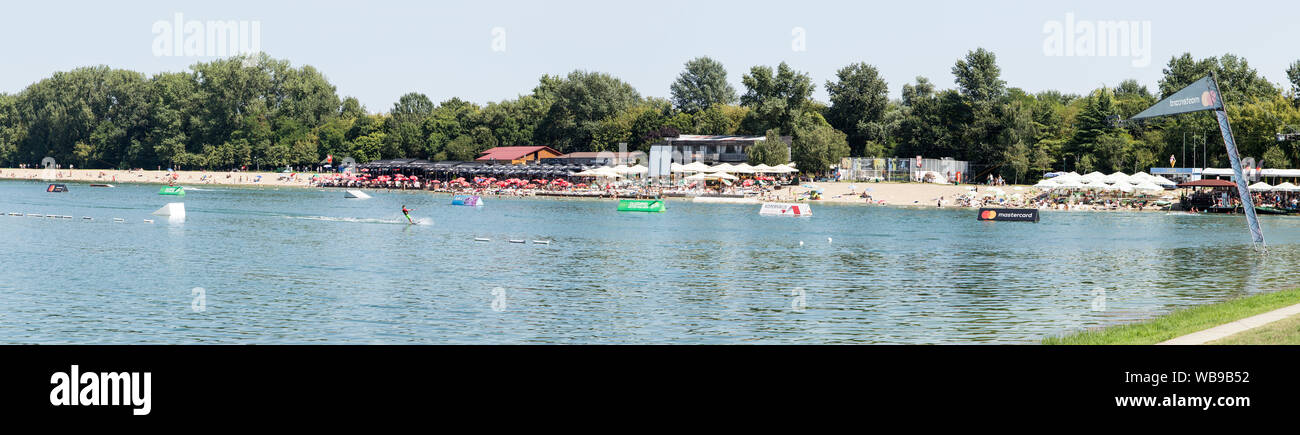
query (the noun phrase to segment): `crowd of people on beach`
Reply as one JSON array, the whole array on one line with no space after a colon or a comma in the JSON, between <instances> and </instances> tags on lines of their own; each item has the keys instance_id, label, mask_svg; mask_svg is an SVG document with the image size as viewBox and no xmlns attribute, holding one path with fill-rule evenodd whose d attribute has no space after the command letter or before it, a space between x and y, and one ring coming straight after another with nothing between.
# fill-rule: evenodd
<instances>
[{"instance_id":1,"label":"crowd of people on beach","mask_svg":"<svg viewBox=\"0 0 1300 435\"><path fill-rule=\"evenodd\" d=\"M825 196L821 188L794 177L742 176L735 180L687 180L680 176L650 183L641 177L624 178L574 177L521 179L517 178L499 179L488 176L450 177L427 179L421 175L386 172L381 175L338 173L275 173L146 171L142 169L73 171L69 169L53 171L53 178L60 180L98 182L142 182L175 185L194 184L293 185L326 188L410 190L493 196L540 196L618 198L713 197L744 198L763 201L808 201L859 202L876 205L890 205L874 196L870 187L860 190L851 183L846 194L842 186L830 196ZM972 208L989 207L1032 208L1043 210L1132 211L1176 210L1179 204L1195 204L1196 210L1239 208L1241 203L1233 188L1125 193L1112 191L1044 189L1027 186L1004 187L1005 180L992 176L985 185L965 185L967 190L959 194L947 193L931 197L931 206ZM1263 191L1252 194L1255 206L1287 213L1300 212L1300 191ZM50 174L21 164L17 171L0 172L0 177L26 179L47 178ZM895 205L925 206L923 198L915 198Z\"/></svg>"},{"instance_id":2,"label":"crowd of people on beach","mask_svg":"<svg viewBox=\"0 0 1300 435\"><path fill-rule=\"evenodd\" d=\"M714 196L757 197L768 196L783 184L791 182L788 178L756 177L745 177L729 183L725 182L676 179L663 183L651 183L641 179L607 179L591 177L576 177L545 179L500 179L485 176L459 177L442 180L429 180L417 175L408 175L397 173L389 173L382 175L354 174L335 174L317 177L311 180L312 186L329 188L419 190L445 193L508 196L549 196L658 198L668 196Z\"/></svg>"},{"instance_id":3,"label":"crowd of people on beach","mask_svg":"<svg viewBox=\"0 0 1300 435\"><path fill-rule=\"evenodd\" d=\"M1092 192L1077 192L1065 194L1029 189L1011 194L997 188L992 188L981 192L974 188L964 194L949 196L942 196L934 200L934 206L942 207L983 208L987 207L1032 208L1043 210L1110 211L1147 211L1168 209L1172 202L1157 196L1145 195L1122 197L1111 195L1103 195Z\"/></svg>"}]
</instances>

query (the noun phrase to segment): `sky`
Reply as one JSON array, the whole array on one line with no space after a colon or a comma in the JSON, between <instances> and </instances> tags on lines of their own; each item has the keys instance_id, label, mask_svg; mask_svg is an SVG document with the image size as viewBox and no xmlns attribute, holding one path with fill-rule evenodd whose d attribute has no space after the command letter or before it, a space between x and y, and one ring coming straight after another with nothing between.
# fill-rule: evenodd
<instances>
[{"instance_id":1,"label":"sky","mask_svg":"<svg viewBox=\"0 0 1300 435\"><path fill-rule=\"evenodd\" d=\"M67 2L55 1L2 2L0 92L15 93L55 72L99 64L149 73L187 70L191 64L218 59L216 50L172 56L161 50L159 22L204 25L212 21L255 23L260 30L257 46L272 57L320 69L342 96L355 96L372 112L386 112L405 92L423 92L436 102L456 97L484 104L529 93L543 74L564 74L577 69L606 72L629 83L645 96L669 98L669 86L689 59L707 55L725 64L730 82L742 93L741 77L751 66L784 63L809 74L816 85L815 100L828 101L824 85L843 66L862 61L878 67L895 99L904 85L923 75L942 89L955 87L951 70L955 61L980 46L995 53L1007 85L1033 92L1051 89L1080 94L1132 78L1157 93L1162 70L1170 58L1189 51L1196 59L1230 53L1245 57L1260 74L1276 84L1286 83L1286 66L1300 59L1300 3L1270 1L1199 2L1079 1L687 1L665 0L635 2L482 0L458 2L322 1L212 1ZM1108 21L1139 29L1115 47L1133 47L1128 56L1089 54L1081 44L1107 45L1098 32L1086 37L1082 28ZM1069 45L1079 50L1053 49Z\"/></svg>"}]
</instances>

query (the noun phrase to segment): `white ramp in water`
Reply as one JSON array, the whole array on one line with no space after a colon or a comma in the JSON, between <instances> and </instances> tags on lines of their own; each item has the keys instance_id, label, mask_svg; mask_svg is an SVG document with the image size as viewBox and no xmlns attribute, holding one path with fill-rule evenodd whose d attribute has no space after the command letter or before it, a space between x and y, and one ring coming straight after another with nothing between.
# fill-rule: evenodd
<instances>
[{"instance_id":1,"label":"white ramp in water","mask_svg":"<svg viewBox=\"0 0 1300 435\"><path fill-rule=\"evenodd\" d=\"M169 217L169 220L185 220L186 214L184 203L176 202L178 203L169 203L163 207L152 213L152 215Z\"/></svg>"},{"instance_id":2,"label":"white ramp in water","mask_svg":"<svg viewBox=\"0 0 1300 435\"><path fill-rule=\"evenodd\" d=\"M370 198L371 196L359 190L346 190L345 193L345 198L349 198L366 199Z\"/></svg>"}]
</instances>

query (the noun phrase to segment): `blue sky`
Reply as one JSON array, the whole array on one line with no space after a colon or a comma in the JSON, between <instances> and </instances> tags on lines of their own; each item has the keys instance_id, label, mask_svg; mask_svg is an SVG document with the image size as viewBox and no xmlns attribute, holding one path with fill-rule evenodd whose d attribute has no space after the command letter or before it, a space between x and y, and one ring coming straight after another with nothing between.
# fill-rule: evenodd
<instances>
[{"instance_id":1,"label":"blue sky","mask_svg":"<svg viewBox=\"0 0 1300 435\"><path fill-rule=\"evenodd\" d=\"M236 20L260 22L262 51L297 65L310 64L323 71L343 96L356 96L372 112L387 111L400 95L417 90L439 101L455 96L482 103L527 94L542 74L562 74L577 69L603 71L623 79L648 96L668 97L669 85L689 59L706 54L724 63L739 92L741 75L754 65L775 65L783 60L810 74L817 85L816 99L826 101L824 84L841 67L860 60L877 66L889 84L891 95L897 97L903 84L924 75L941 88L954 87L950 69L957 59L978 46L995 51L1007 84L1033 91L1052 89L1078 93L1133 77L1154 90L1169 57L1188 51L1199 58L1230 52L1244 57L1271 82L1284 83L1286 65L1300 59L1299 5L1291 2L1148 2L1099 0L1062 2L1000 1L895 1L885 2L751 1L555 2L500 1L434 2L336 1L304 2L264 1L146 1L123 4L48 1L7 4L0 34L5 62L0 71L0 92L14 93L56 71L97 64L146 72L178 71L214 57L160 57L153 55L155 21L172 21L177 12L187 21ZM1133 66L1131 57L1049 56L1044 53L1045 22L1065 22L1069 12L1079 21L1151 22L1151 63L1143 68ZM494 27L505 30L505 51L492 51ZM803 28L805 51L793 51L795 27Z\"/></svg>"}]
</instances>

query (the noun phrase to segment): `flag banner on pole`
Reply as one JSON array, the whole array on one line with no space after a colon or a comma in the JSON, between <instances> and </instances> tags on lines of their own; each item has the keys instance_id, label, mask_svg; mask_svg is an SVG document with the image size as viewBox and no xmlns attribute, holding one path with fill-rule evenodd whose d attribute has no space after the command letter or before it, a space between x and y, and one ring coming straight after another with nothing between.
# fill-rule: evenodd
<instances>
[{"instance_id":1,"label":"flag banner on pole","mask_svg":"<svg viewBox=\"0 0 1300 435\"><path fill-rule=\"evenodd\" d=\"M1200 111L1211 110L1223 110L1223 105L1221 95L1210 76L1208 76L1195 82L1161 101L1131 118L1133 120Z\"/></svg>"},{"instance_id":2,"label":"flag banner on pole","mask_svg":"<svg viewBox=\"0 0 1300 435\"><path fill-rule=\"evenodd\" d=\"M1250 232L1254 243L1259 244L1264 243L1262 232L1258 222L1251 194L1248 188L1247 181L1244 176L1240 159L1230 126L1226 111L1222 110L1215 111L1233 171L1243 209L1246 215Z\"/></svg>"}]
</instances>

